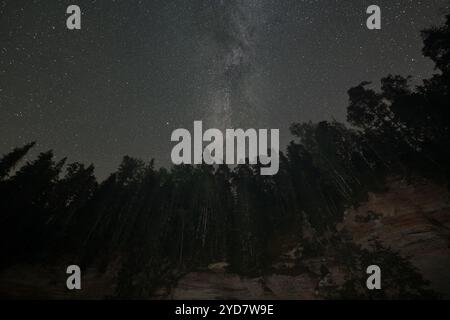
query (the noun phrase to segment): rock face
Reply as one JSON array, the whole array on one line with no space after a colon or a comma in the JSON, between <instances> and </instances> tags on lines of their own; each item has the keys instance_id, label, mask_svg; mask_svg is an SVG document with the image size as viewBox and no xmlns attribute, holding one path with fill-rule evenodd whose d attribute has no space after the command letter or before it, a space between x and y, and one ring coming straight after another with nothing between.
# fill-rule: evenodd
<instances>
[{"instance_id":1,"label":"rock face","mask_svg":"<svg viewBox=\"0 0 450 320\"><path fill-rule=\"evenodd\" d=\"M344 222L338 226L338 229L349 231L354 241L364 247L375 241L379 241L383 246L391 248L410 260L425 278L431 282L431 288L444 294L446 298L450 298L450 201L449 194L446 188L422 180L409 183L402 180L393 178L388 181L389 192L378 194L369 194L369 200L357 208L348 210L345 215Z\"/></svg>"},{"instance_id":2,"label":"rock face","mask_svg":"<svg viewBox=\"0 0 450 320\"><path fill-rule=\"evenodd\" d=\"M447 189L422 180L409 183L400 179L393 178L388 181L388 191L381 194L369 194L369 200L358 207L347 210L343 221L337 228L350 234L354 243L368 248L373 242L377 242L396 251L410 260L426 280L430 281L432 289L443 294L445 298L450 298L450 203ZM345 275L340 266L327 257L303 260L302 265L308 270L298 271L292 270L296 267L295 252L298 248L290 247L274 265L274 273L258 278L247 278L224 272L214 272L210 270L190 273L181 278L173 289L170 298L177 299L313 299L322 298L321 287L333 285L338 286L344 282ZM329 270L329 276L323 277L320 270L321 264L326 264Z\"/></svg>"},{"instance_id":3,"label":"rock face","mask_svg":"<svg viewBox=\"0 0 450 320\"><path fill-rule=\"evenodd\" d=\"M260 300L267 299L316 299L315 293L316 279L305 274L294 276L273 274L265 277L251 278L246 278L235 274L223 273L216 273L210 271L192 272L181 278L171 293L170 299L208 299L212 300L223 299L238 299L242 300L249 299L256 299Z\"/></svg>"}]
</instances>

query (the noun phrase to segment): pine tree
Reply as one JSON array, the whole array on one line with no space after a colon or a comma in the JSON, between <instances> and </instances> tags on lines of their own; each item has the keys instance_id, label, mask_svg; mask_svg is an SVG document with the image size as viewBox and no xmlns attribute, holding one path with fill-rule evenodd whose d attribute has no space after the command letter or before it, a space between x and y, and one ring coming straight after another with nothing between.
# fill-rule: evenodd
<instances>
[{"instance_id":1,"label":"pine tree","mask_svg":"<svg viewBox=\"0 0 450 320\"><path fill-rule=\"evenodd\" d=\"M4 179L9 173L12 169L13 170L18 163L28 152L35 144L35 142L32 142L27 144L22 147L18 147L14 149L9 153L3 156L3 157L0 161L0 180Z\"/></svg>"}]
</instances>

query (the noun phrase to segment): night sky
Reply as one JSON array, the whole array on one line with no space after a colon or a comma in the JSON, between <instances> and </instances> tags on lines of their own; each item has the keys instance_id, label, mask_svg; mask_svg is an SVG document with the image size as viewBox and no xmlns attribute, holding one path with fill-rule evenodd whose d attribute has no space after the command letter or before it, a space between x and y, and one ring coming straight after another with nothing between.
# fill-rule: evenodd
<instances>
[{"instance_id":1,"label":"night sky","mask_svg":"<svg viewBox=\"0 0 450 320\"><path fill-rule=\"evenodd\" d=\"M232 0L69 0L9 0L0 2L0 154L31 141L39 142L30 156L52 148L58 158L67 156L69 162L95 163L97 176L102 178L116 169L124 154L148 160L155 157L157 166L170 166L171 134L176 127L192 130L193 120L203 120L205 128L280 128L281 147L292 139L287 127L293 122L331 120L346 121L347 89L365 80L376 82L387 74L413 75L417 79L430 76L433 72L433 64L421 55L420 29L441 23L449 7L448 0ZM83 14L81 31L69 31L66 27L66 7L71 4L80 5ZM366 8L372 4L380 5L382 12L382 31L371 31L366 28Z\"/></svg>"}]
</instances>

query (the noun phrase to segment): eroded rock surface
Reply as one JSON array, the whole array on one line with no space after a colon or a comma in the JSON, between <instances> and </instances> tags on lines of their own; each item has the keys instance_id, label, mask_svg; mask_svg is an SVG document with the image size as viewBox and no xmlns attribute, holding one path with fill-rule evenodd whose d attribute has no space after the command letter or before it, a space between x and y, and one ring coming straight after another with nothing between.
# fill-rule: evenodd
<instances>
[{"instance_id":1,"label":"eroded rock surface","mask_svg":"<svg viewBox=\"0 0 450 320\"><path fill-rule=\"evenodd\" d=\"M449 193L445 187L436 185L423 180L410 183L400 179L393 178L388 181L388 191L380 194L370 193L368 201L355 208L346 211L344 221L338 225L338 231L350 234L354 243L369 248L373 243L377 242L400 253L404 257L408 258L426 280L431 282L431 289L443 294L445 298L450 298L450 208ZM339 264L335 263L328 257L321 257L314 259L304 259L302 263L308 271L293 271L297 267L296 254L298 248L292 247L280 256L279 261L274 262L274 273L258 278L247 278L232 274L208 271L192 272L181 278L172 291L172 299L221 299L225 298L242 299L315 299L322 298L321 287L341 285L345 280L345 274ZM320 267L324 264L328 265L329 273L326 277L321 276Z\"/></svg>"},{"instance_id":2,"label":"eroded rock surface","mask_svg":"<svg viewBox=\"0 0 450 320\"><path fill-rule=\"evenodd\" d=\"M380 242L383 246L391 248L410 260L419 270L423 277L431 282L432 288L450 297L450 208L449 193L445 187L435 185L423 180L411 183L398 179L391 179L388 184L389 191L381 194L369 193L369 200L357 208L352 209L347 211L343 223L339 225L337 229L349 231L355 243L365 247L376 241Z\"/></svg>"}]
</instances>

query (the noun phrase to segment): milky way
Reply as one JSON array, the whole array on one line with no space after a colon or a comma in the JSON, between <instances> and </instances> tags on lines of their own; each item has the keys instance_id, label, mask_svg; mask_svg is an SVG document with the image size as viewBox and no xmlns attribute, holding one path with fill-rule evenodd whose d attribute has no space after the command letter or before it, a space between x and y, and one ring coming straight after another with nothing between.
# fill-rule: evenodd
<instances>
[{"instance_id":1,"label":"milky way","mask_svg":"<svg viewBox=\"0 0 450 320\"><path fill-rule=\"evenodd\" d=\"M58 159L67 156L69 160L95 164L98 176L102 178L116 169L123 155L135 156L148 161L155 157L157 165L170 166L171 132L177 128L191 128L194 120L204 120L205 126L221 128L280 128L280 145L286 145L292 139L287 128L294 121L346 120L347 90L363 81L376 81L389 73L415 76L415 82L434 73L432 63L421 55L420 30L442 22L450 3L445 0L422 1L418 0L343 1L293 0L160 0L148 1L112 0L75 0L67 1L9 0L0 2L0 153L5 153L13 147L35 140L39 143L30 157L41 151L53 149ZM81 31L69 31L66 27L66 7L71 4L79 5L83 13ZM369 31L366 27L366 7L375 3L382 9L382 31Z\"/></svg>"},{"instance_id":2,"label":"milky way","mask_svg":"<svg viewBox=\"0 0 450 320\"><path fill-rule=\"evenodd\" d=\"M263 27L268 21L268 14L265 9L267 1L263 0L238 1L218 1L212 4L208 2L202 2L196 16L203 20L199 20L200 32L205 32L205 40L200 50L210 50L215 51L214 65L215 73L215 78L205 95L205 102L211 106L205 116L212 126L223 129L242 126L246 123L251 123L256 127L258 122L265 114L258 108L259 102L251 86L256 80L251 77L258 73L256 63L258 35L263 31Z\"/></svg>"}]
</instances>

